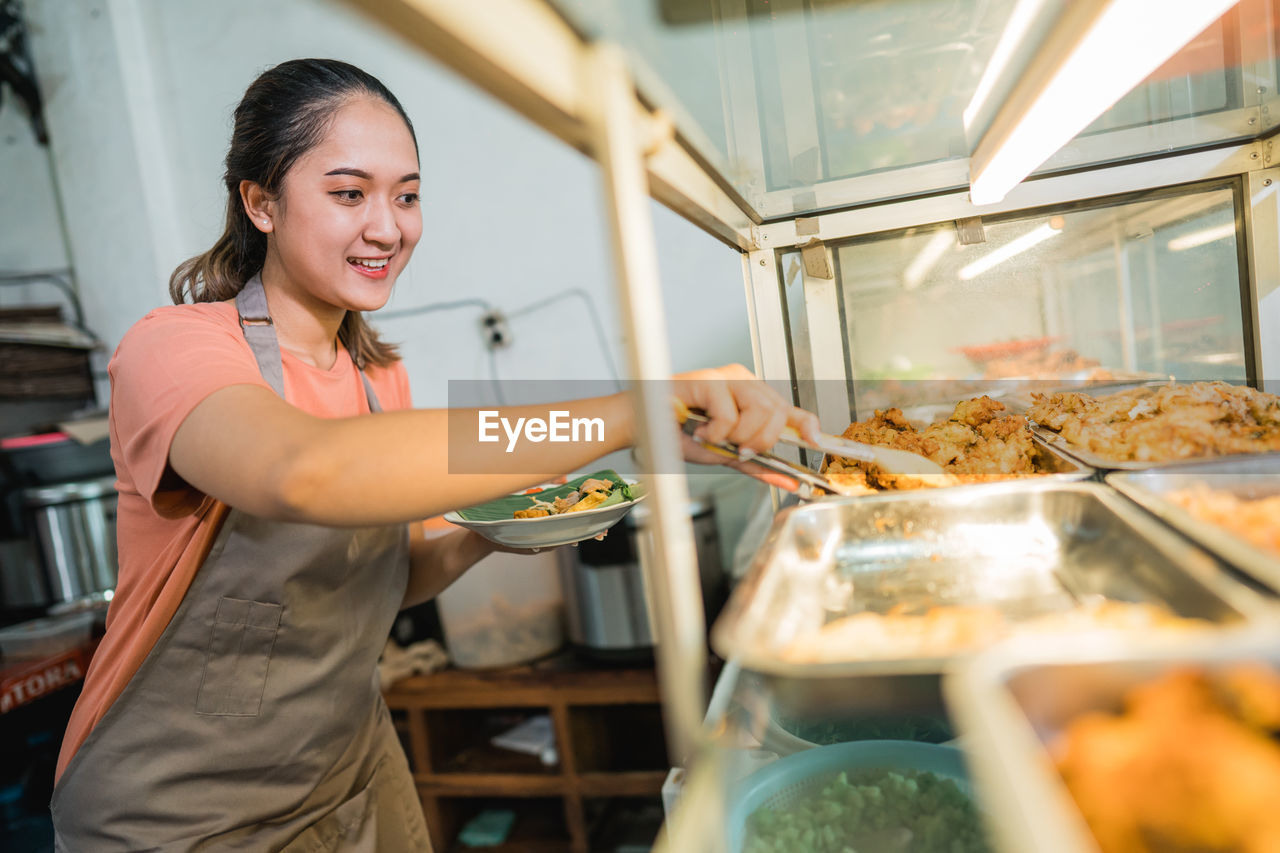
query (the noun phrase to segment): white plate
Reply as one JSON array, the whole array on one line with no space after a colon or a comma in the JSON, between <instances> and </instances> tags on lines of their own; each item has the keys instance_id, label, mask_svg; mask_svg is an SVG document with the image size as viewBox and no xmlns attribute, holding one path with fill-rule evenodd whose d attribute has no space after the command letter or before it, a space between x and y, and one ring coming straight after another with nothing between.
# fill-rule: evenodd
<instances>
[{"instance_id":1,"label":"white plate","mask_svg":"<svg viewBox=\"0 0 1280 853\"><path fill-rule=\"evenodd\" d=\"M470 521L463 518L454 510L444 514L444 521L473 531L488 540L501 545L518 548L546 548L575 543L592 538L606 531L619 521L644 498L643 494L633 500L595 509L531 519L510 519L486 521Z\"/></svg>"}]
</instances>

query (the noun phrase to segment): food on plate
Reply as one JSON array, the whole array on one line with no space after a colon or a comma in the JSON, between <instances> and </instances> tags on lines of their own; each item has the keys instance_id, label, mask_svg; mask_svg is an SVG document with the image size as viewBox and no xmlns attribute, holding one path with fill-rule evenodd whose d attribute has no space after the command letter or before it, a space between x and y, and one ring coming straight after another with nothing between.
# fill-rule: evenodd
<instances>
[{"instance_id":1,"label":"food on plate","mask_svg":"<svg viewBox=\"0 0 1280 853\"><path fill-rule=\"evenodd\" d=\"M1200 520L1220 526L1261 548L1280 556L1280 495L1254 499L1239 498L1228 492L1211 489L1203 485L1167 493L1164 497Z\"/></svg>"},{"instance_id":2,"label":"food on plate","mask_svg":"<svg viewBox=\"0 0 1280 853\"><path fill-rule=\"evenodd\" d=\"M1171 630L1181 631L1211 627L1207 621L1177 616L1161 605L1096 599L1065 610L1013 621L996 605L937 605L922 613L908 613L900 606L883 613L865 611L836 619L816 631L797 637L781 651L782 658L799 663L835 662L852 660L950 656L955 654L975 651L1012 635L1109 630L1134 631Z\"/></svg>"},{"instance_id":3,"label":"food on plate","mask_svg":"<svg viewBox=\"0 0 1280 853\"><path fill-rule=\"evenodd\" d=\"M1198 382L1131 389L1097 397L1081 392L1066 392L1047 395L1033 394L1034 403L1026 416L1077 446L1118 461L1158 461L1280 450L1280 397L1224 382Z\"/></svg>"},{"instance_id":4,"label":"food on plate","mask_svg":"<svg viewBox=\"0 0 1280 853\"><path fill-rule=\"evenodd\" d=\"M757 809L748 819L744 853L844 853L851 850L895 853L982 853L988 849L978 811L955 781L930 772L906 770L861 770L840 773L814 794L797 798L787 805Z\"/></svg>"},{"instance_id":5,"label":"food on plate","mask_svg":"<svg viewBox=\"0 0 1280 853\"><path fill-rule=\"evenodd\" d=\"M1074 718L1052 746L1056 765L1103 853L1155 853L1159 851L1231 851L1263 853L1280 850L1280 809L1276 809L1275 794L1280 782L1280 672L1260 663L1241 663L1213 671L1190 667L1178 668L1127 691L1122 713L1090 712Z\"/></svg>"},{"instance_id":6,"label":"food on plate","mask_svg":"<svg viewBox=\"0 0 1280 853\"><path fill-rule=\"evenodd\" d=\"M1003 404L986 395L957 403L951 415L919 431L897 407L876 411L872 418L851 424L843 433L843 438L909 451L929 458L963 484L1047 473L1051 470L1051 458L1033 442L1030 428L1022 416L1006 414ZM909 485L873 466L856 460L836 457L829 460L824 470L828 478L847 488L862 487L866 492Z\"/></svg>"},{"instance_id":7,"label":"food on plate","mask_svg":"<svg viewBox=\"0 0 1280 853\"><path fill-rule=\"evenodd\" d=\"M513 511L513 517L519 519L541 518L593 509L603 505L611 497L616 486L614 482L604 479L593 478L585 480L577 489L548 502L533 495L529 495L532 504L528 509Z\"/></svg>"}]
</instances>

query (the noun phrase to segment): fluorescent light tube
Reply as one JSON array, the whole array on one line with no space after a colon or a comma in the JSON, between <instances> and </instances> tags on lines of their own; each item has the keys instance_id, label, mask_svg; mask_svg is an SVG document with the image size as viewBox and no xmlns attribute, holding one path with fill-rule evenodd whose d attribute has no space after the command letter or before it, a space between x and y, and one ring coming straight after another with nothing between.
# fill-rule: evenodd
<instances>
[{"instance_id":1,"label":"fluorescent light tube","mask_svg":"<svg viewBox=\"0 0 1280 853\"><path fill-rule=\"evenodd\" d=\"M944 228L933 235L905 270L903 280L905 290L913 290L919 287L946 251L948 247L955 244L955 236L954 231Z\"/></svg>"},{"instance_id":2,"label":"fluorescent light tube","mask_svg":"<svg viewBox=\"0 0 1280 853\"><path fill-rule=\"evenodd\" d=\"M958 274L959 279L966 281L974 278L1017 255L1062 232L1048 224L1044 224L1001 247L992 251L961 269Z\"/></svg>"},{"instance_id":3,"label":"fluorescent light tube","mask_svg":"<svg viewBox=\"0 0 1280 853\"><path fill-rule=\"evenodd\" d=\"M1234 235L1236 231L1235 223L1233 222L1185 234L1169 241L1167 246L1170 251L1181 251L1202 245Z\"/></svg>"},{"instance_id":4,"label":"fluorescent light tube","mask_svg":"<svg viewBox=\"0 0 1280 853\"><path fill-rule=\"evenodd\" d=\"M1164 0L1158 4L1145 0L1071 0L1063 21L1050 35L1049 41L999 110L973 155L970 197L974 205L998 203L1017 184L1235 4L1238 0ZM1010 25L1019 22L1016 8ZM966 113L972 115L976 108L972 103Z\"/></svg>"}]
</instances>

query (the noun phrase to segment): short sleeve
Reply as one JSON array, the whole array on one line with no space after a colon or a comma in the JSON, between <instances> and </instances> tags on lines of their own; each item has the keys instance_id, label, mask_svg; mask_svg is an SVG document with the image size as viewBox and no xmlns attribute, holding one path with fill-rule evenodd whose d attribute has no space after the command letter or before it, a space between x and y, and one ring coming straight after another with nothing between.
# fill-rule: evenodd
<instances>
[{"instance_id":1,"label":"short sleeve","mask_svg":"<svg viewBox=\"0 0 1280 853\"><path fill-rule=\"evenodd\" d=\"M397 361L386 367L367 369L367 373L384 411L392 411L412 408L412 398L408 374L403 361Z\"/></svg>"},{"instance_id":2,"label":"short sleeve","mask_svg":"<svg viewBox=\"0 0 1280 853\"><path fill-rule=\"evenodd\" d=\"M126 333L110 362L111 414L122 483L130 483L163 517L177 517L193 513L205 496L173 476L165 478L172 441L180 425L198 404L219 389L240 383L269 387L261 376L253 356L237 327L222 321L218 315L219 305L183 305L159 309L148 314Z\"/></svg>"}]
</instances>

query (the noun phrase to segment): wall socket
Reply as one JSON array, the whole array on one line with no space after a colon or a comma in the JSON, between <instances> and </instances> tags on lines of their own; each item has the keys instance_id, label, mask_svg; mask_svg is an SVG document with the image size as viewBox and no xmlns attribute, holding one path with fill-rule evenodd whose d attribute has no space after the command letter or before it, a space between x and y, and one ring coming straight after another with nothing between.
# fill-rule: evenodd
<instances>
[{"instance_id":1,"label":"wall socket","mask_svg":"<svg viewBox=\"0 0 1280 853\"><path fill-rule=\"evenodd\" d=\"M503 313L495 309L487 312L480 319L481 332L486 348L492 351L510 346L511 342L511 335L507 319Z\"/></svg>"}]
</instances>

